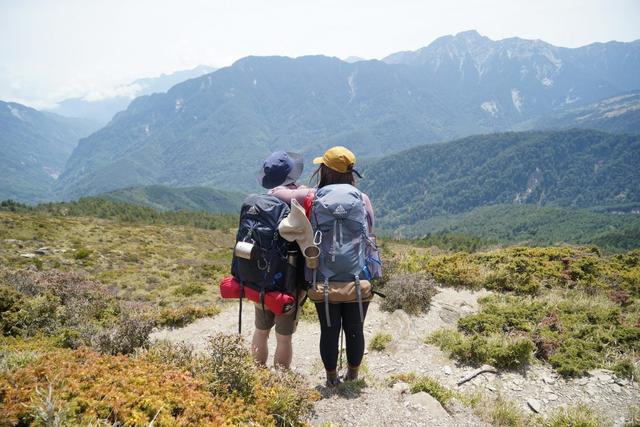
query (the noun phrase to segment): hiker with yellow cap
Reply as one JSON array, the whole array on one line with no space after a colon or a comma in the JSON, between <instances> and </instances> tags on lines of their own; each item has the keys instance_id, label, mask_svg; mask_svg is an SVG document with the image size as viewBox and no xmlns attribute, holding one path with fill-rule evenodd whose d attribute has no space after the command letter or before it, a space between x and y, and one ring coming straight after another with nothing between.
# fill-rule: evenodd
<instances>
[{"instance_id":1,"label":"hiker with yellow cap","mask_svg":"<svg viewBox=\"0 0 640 427\"><path fill-rule=\"evenodd\" d=\"M315 304L321 328L320 353L325 368L328 388L339 384L341 379L338 375L339 344L341 332L345 333L348 370L341 380L350 381L357 380L359 368L364 354L365 344L363 330L364 321L369 303L373 296L370 280L380 276L380 261L373 234L374 214L369 198L355 187L355 176L362 178L355 169L356 157L350 150L340 145L326 151L322 157L315 158L313 163L320 165L311 178L317 182L316 191L305 198L305 208L314 233L313 243L319 248L319 261L314 269L307 269L306 278L312 284L307 295Z\"/></svg>"}]
</instances>

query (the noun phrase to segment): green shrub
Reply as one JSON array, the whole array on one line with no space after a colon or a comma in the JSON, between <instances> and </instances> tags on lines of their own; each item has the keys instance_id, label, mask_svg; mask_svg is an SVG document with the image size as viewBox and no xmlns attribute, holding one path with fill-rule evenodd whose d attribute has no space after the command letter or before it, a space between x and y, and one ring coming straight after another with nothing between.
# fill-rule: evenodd
<instances>
[{"instance_id":1,"label":"green shrub","mask_svg":"<svg viewBox=\"0 0 640 427\"><path fill-rule=\"evenodd\" d=\"M622 378L626 378L632 380L638 378L638 370L632 358L628 357L625 357L615 362L611 368L618 377Z\"/></svg>"},{"instance_id":2,"label":"green shrub","mask_svg":"<svg viewBox=\"0 0 640 427\"><path fill-rule=\"evenodd\" d=\"M532 353L535 349L534 343L526 337L513 337L497 334L485 336L475 334L468 336L454 330L444 329L435 332L426 338L426 342L438 346L457 360L474 365L488 364L500 368L514 369L523 367L530 363Z\"/></svg>"},{"instance_id":3,"label":"green shrub","mask_svg":"<svg viewBox=\"0 0 640 427\"><path fill-rule=\"evenodd\" d=\"M402 309L409 314L418 315L427 311L430 306L431 299L437 292L436 287L436 283L430 275L422 273L399 273L391 278L384 286L384 292L386 296L380 304L380 308L385 311L392 312L398 309Z\"/></svg>"},{"instance_id":4,"label":"green shrub","mask_svg":"<svg viewBox=\"0 0 640 427\"><path fill-rule=\"evenodd\" d=\"M429 342L436 344L459 360L473 364L488 363L498 367L519 367L530 361L528 354L533 347L537 358L548 362L557 372L566 377L583 375L590 370L598 367L615 369L622 375L632 375L632 368L629 363L622 363L626 355L640 350L640 330L638 326L638 316L632 303L627 307L621 307L603 295L588 296L582 291L553 291L542 297L532 297L512 295L494 295L480 300L481 311L458 320L458 331L439 331L429 338Z\"/></svg>"},{"instance_id":5,"label":"green shrub","mask_svg":"<svg viewBox=\"0 0 640 427\"><path fill-rule=\"evenodd\" d=\"M291 372L272 371L258 367L253 361L241 337L234 335L217 334L213 336L205 353L195 352L192 347L182 344L175 345L167 342L156 343L148 350L139 353L138 357L151 362L174 366L187 371L193 376L203 381L204 388L216 396L227 397L231 394L249 404L256 406L273 417L272 424L291 426L303 425L313 407L313 402L319 398L318 393L309 389L301 376Z\"/></svg>"},{"instance_id":6,"label":"green shrub","mask_svg":"<svg viewBox=\"0 0 640 427\"><path fill-rule=\"evenodd\" d=\"M78 248L73 254L74 259L79 260L83 260L87 258L91 255L91 251L85 248Z\"/></svg>"},{"instance_id":7,"label":"green shrub","mask_svg":"<svg viewBox=\"0 0 640 427\"><path fill-rule=\"evenodd\" d=\"M165 308L161 309L156 317L156 325L162 327L182 327L192 322L197 319L205 317L212 317L216 315L220 312L219 306L215 305L202 306L186 305L175 308Z\"/></svg>"},{"instance_id":8,"label":"green shrub","mask_svg":"<svg viewBox=\"0 0 640 427\"><path fill-rule=\"evenodd\" d=\"M594 410L585 404L579 404L579 405L557 409L545 419L540 422L541 427L564 427L568 426L575 427L598 427L605 424L605 420Z\"/></svg>"},{"instance_id":9,"label":"green shrub","mask_svg":"<svg viewBox=\"0 0 640 427\"><path fill-rule=\"evenodd\" d=\"M173 292L174 294L186 297L190 297L195 295L199 295L205 292L206 290L205 286L199 283L189 283L187 284L183 284L176 288Z\"/></svg>"},{"instance_id":10,"label":"green shrub","mask_svg":"<svg viewBox=\"0 0 640 427\"><path fill-rule=\"evenodd\" d=\"M387 333L381 332L377 332L371 339L368 346L369 350L376 351L383 351L387 346L393 339L391 335Z\"/></svg>"},{"instance_id":11,"label":"green shrub","mask_svg":"<svg viewBox=\"0 0 640 427\"><path fill-rule=\"evenodd\" d=\"M443 386L439 381L431 377L426 376L422 377L419 377L410 383L410 389L411 393L426 392L437 400L445 407L452 398L456 397L456 393Z\"/></svg>"}]
</instances>

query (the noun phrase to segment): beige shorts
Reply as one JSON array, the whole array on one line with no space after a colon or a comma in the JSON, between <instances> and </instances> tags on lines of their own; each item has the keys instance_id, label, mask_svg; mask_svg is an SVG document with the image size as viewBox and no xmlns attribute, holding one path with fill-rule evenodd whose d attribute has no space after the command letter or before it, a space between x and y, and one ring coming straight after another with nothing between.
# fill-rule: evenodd
<instances>
[{"instance_id":1,"label":"beige shorts","mask_svg":"<svg viewBox=\"0 0 640 427\"><path fill-rule=\"evenodd\" d=\"M256 329L265 330L270 330L275 324L275 330L277 334L285 336L292 335L296 331L298 322L299 314L302 308L300 307L296 310L292 310L288 313L277 316L272 312L265 308L263 311L262 306L255 304L255 325Z\"/></svg>"}]
</instances>

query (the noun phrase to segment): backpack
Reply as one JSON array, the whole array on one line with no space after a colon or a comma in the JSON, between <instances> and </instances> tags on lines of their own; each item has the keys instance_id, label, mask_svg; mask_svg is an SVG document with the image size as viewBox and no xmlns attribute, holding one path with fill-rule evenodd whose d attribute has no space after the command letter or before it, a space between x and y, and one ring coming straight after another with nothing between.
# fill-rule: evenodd
<instances>
[{"instance_id":1,"label":"backpack","mask_svg":"<svg viewBox=\"0 0 640 427\"><path fill-rule=\"evenodd\" d=\"M289 270L287 260L289 247L289 243L281 237L278 231L278 224L289 215L290 209L286 203L275 197L267 195L253 195L247 197L242 205L231 270L232 274L241 285L240 296L239 332L241 329L241 319L243 291L243 287L247 286L258 292L264 309L264 300L266 292L278 291L296 295L296 282L286 276ZM249 259L238 255L238 245L241 241L252 244Z\"/></svg>"},{"instance_id":2,"label":"backpack","mask_svg":"<svg viewBox=\"0 0 640 427\"><path fill-rule=\"evenodd\" d=\"M361 321L364 320L360 279L372 279L368 265L369 256L376 248L368 233L368 222L362 194L357 188L348 184L333 184L318 189L311 205L310 221L315 234L315 244L320 247L320 252L318 268L307 272L307 278L316 286L320 280L324 285L324 298L327 321L330 327L328 308L329 282L348 282L355 281L356 296L359 306Z\"/></svg>"}]
</instances>

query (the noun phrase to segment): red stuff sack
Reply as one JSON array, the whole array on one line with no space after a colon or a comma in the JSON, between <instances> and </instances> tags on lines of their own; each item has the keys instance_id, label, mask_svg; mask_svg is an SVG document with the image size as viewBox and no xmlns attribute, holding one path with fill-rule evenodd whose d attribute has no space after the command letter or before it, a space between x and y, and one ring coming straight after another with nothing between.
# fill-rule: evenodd
<instances>
[{"instance_id":1,"label":"red stuff sack","mask_svg":"<svg viewBox=\"0 0 640 427\"><path fill-rule=\"evenodd\" d=\"M265 293L264 302L265 307L271 311L276 315L281 315L287 313L295 307L296 302L294 297L287 293L279 291L271 291ZM232 276L227 276L222 279L220 283L220 293L223 299L239 299L241 284ZM260 303L260 293L245 284L244 289L244 297L256 303Z\"/></svg>"}]
</instances>

